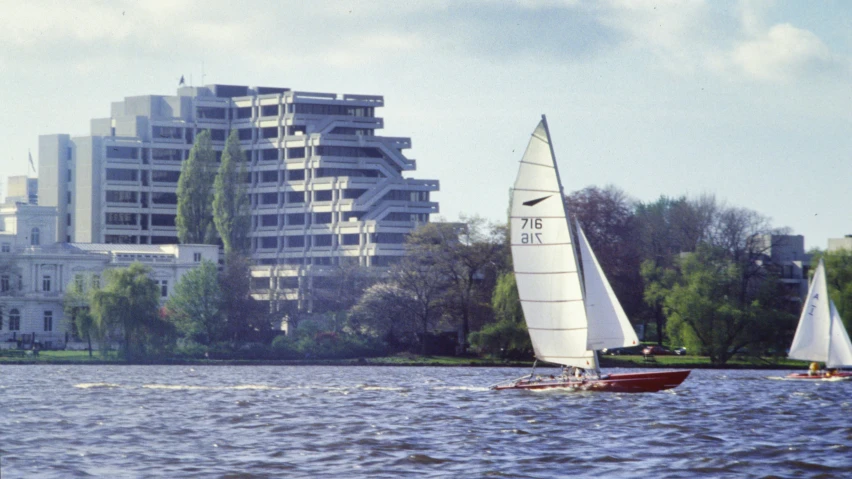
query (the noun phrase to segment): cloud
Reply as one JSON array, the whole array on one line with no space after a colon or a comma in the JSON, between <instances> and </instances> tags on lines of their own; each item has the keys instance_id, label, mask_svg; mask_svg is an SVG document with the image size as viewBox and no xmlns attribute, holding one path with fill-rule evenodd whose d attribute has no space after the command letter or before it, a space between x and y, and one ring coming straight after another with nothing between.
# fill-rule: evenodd
<instances>
[{"instance_id":1,"label":"cloud","mask_svg":"<svg viewBox=\"0 0 852 479\"><path fill-rule=\"evenodd\" d=\"M752 79L774 82L787 82L804 76L838 72L843 70L841 61L833 56L828 46L824 43L812 32L795 27L788 23L773 26L759 36L741 42L728 53L721 66L734 70Z\"/></svg>"}]
</instances>

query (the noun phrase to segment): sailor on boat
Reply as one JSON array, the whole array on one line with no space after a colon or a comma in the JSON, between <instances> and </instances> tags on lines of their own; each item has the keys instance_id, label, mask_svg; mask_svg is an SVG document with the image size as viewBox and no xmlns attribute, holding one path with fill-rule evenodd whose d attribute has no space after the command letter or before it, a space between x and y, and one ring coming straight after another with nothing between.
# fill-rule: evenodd
<instances>
[{"instance_id":1,"label":"sailor on boat","mask_svg":"<svg viewBox=\"0 0 852 479\"><path fill-rule=\"evenodd\" d=\"M809 366L808 376L815 376L819 375L819 364L816 362L811 362Z\"/></svg>"}]
</instances>

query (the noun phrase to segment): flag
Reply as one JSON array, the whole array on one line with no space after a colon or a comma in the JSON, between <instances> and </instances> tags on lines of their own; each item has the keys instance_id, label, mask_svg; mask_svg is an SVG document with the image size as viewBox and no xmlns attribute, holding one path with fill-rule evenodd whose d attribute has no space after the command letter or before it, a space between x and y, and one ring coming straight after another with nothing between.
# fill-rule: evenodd
<instances>
[{"instance_id":1,"label":"flag","mask_svg":"<svg viewBox=\"0 0 852 479\"><path fill-rule=\"evenodd\" d=\"M34 172L36 172L36 170L34 166L33 158L32 157L31 152L28 151L28 156L29 164L33 171Z\"/></svg>"},{"instance_id":2,"label":"flag","mask_svg":"<svg viewBox=\"0 0 852 479\"><path fill-rule=\"evenodd\" d=\"M185 85L185 79L183 75L181 75L179 82L179 86L181 86Z\"/></svg>"}]
</instances>

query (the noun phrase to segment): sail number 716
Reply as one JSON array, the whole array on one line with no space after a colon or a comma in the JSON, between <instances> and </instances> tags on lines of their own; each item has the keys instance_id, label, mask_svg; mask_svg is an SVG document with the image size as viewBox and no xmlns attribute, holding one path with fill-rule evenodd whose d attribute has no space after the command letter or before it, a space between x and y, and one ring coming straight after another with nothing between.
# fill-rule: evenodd
<instances>
[{"instance_id":1,"label":"sail number 716","mask_svg":"<svg viewBox=\"0 0 852 479\"><path fill-rule=\"evenodd\" d=\"M521 244L542 244L541 233L534 230L542 230L542 218L521 218L521 230L531 230L530 232L524 231L521 234Z\"/></svg>"}]
</instances>

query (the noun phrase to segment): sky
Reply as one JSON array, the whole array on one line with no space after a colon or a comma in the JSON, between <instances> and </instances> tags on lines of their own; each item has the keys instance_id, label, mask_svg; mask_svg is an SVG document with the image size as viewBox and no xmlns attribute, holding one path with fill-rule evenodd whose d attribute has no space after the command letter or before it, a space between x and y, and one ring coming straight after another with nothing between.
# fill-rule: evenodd
<instances>
[{"instance_id":1,"label":"sky","mask_svg":"<svg viewBox=\"0 0 852 479\"><path fill-rule=\"evenodd\" d=\"M852 1L615 1L440 1L218 1L0 1L0 176L28 174L28 151L38 167L38 135L48 134L88 135L90 119L110 116L110 103L131 95L174 95L182 75L193 85L218 83L286 87L299 91L384 95L386 106L377 113L385 119L384 136L411 137L413 146L405 155L417 160L417 170L408 177L440 180L441 191L433 196L447 221L471 214L503 222L519 159L540 116L546 113L565 191L570 192L589 186L616 186L637 201L652 202L659 198L711 194L729 206L748 208L771 218L771 224L805 236L806 248L826 248L828 239L852 234Z\"/></svg>"}]
</instances>

